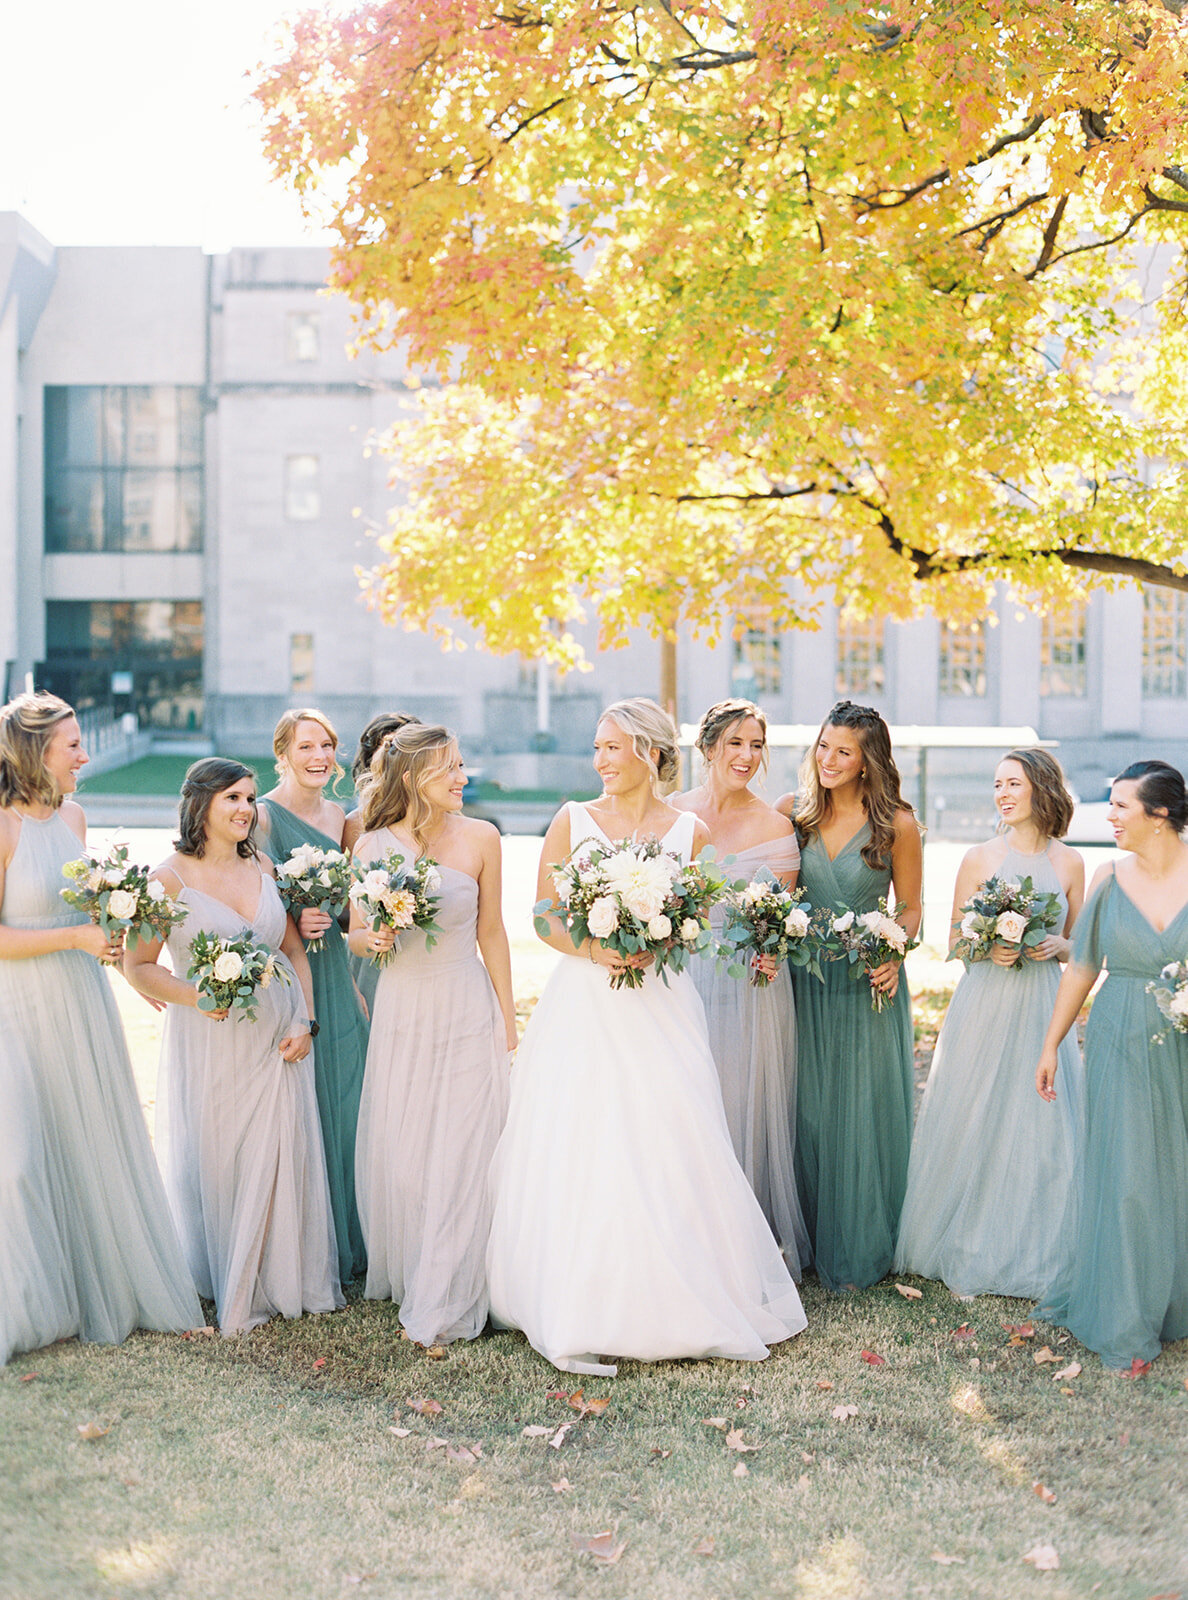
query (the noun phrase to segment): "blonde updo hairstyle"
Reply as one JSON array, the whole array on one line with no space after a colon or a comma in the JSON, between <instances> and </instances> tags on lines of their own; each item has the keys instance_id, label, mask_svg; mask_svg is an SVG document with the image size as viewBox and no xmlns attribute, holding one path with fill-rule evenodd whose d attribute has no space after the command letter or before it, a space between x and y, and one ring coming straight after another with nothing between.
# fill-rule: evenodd
<instances>
[{"instance_id":1,"label":"blonde updo hairstyle","mask_svg":"<svg viewBox=\"0 0 1188 1600\"><path fill-rule=\"evenodd\" d=\"M310 721L321 727L331 740L335 751L332 788L336 788L339 781L344 775L344 770L337 759L338 735L326 715L315 707L285 711L274 729L273 750L276 761L276 771L279 778L284 779L287 762L287 754L294 740L298 726L301 722Z\"/></svg>"},{"instance_id":2,"label":"blonde updo hairstyle","mask_svg":"<svg viewBox=\"0 0 1188 1600\"><path fill-rule=\"evenodd\" d=\"M713 704L704 714L699 725L694 745L708 768L721 741L746 719L754 718L760 726L764 741L761 771L766 772L768 762L767 735L767 720L764 712L753 702L740 698L730 698Z\"/></svg>"},{"instance_id":3,"label":"blonde updo hairstyle","mask_svg":"<svg viewBox=\"0 0 1188 1600\"><path fill-rule=\"evenodd\" d=\"M61 806L64 797L45 765L45 754L58 725L76 714L71 706L53 694L39 691L18 695L0 710L0 807L6 808L16 804L46 804L56 810Z\"/></svg>"},{"instance_id":4,"label":"blonde updo hairstyle","mask_svg":"<svg viewBox=\"0 0 1188 1600\"><path fill-rule=\"evenodd\" d=\"M433 816L433 807L424 797L423 791L427 783L447 770L457 743L456 735L444 726L410 722L385 736L372 759L370 779L362 795L361 824L365 833L402 823L421 849L426 848L425 830Z\"/></svg>"},{"instance_id":5,"label":"blonde updo hairstyle","mask_svg":"<svg viewBox=\"0 0 1188 1600\"><path fill-rule=\"evenodd\" d=\"M598 722L613 721L631 740L635 754L651 768L653 788L659 794L669 793L675 786L680 776L680 757L675 724L667 712L651 699L643 697L633 697L616 702L603 709Z\"/></svg>"}]
</instances>

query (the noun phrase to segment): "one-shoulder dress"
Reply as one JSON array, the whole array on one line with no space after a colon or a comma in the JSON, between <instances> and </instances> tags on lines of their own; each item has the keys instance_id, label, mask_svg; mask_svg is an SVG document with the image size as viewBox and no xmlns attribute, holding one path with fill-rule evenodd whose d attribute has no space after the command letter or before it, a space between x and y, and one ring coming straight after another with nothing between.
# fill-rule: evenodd
<instances>
[{"instance_id":1,"label":"one-shoulder dress","mask_svg":"<svg viewBox=\"0 0 1188 1600\"><path fill-rule=\"evenodd\" d=\"M336 1246L316 1098L312 1053L299 1063L284 1060L278 1046L307 1015L295 972L280 949L287 917L272 876L261 871L258 904L247 930L274 952L288 983L279 976L255 994L257 1021L233 1013L218 1023L189 1006L170 1005L166 1011L158 1086L158 1144L171 1207L200 1294L215 1301L222 1333L242 1333L278 1314L291 1318L341 1307ZM246 921L236 910L184 881L179 897L189 913L166 941L174 971L184 979L190 962L189 944L200 930L225 939L241 935Z\"/></svg>"},{"instance_id":2,"label":"one-shoulder dress","mask_svg":"<svg viewBox=\"0 0 1188 1600\"><path fill-rule=\"evenodd\" d=\"M1090 897L1074 929L1074 962L1087 970L1107 969L1107 977L1094 999L1085 1036L1085 1099L1083 1144L1059 1239L1060 1264L1036 1314L1067 1328L1110 1366L1129 1370L1134 1359L1151 1362L1165 1342L1188 1337L1188 1035L1171 1031L1146 987L1167 963L1184 960L1188 950L1188 905L1160 932L1153 927L1111 873ZM1056 1078L1057 1103L1045 1108L1055 1116L1062 1089L1062 1071Z\"/></svg>"},{"instance_id":3,"label":"one-shoulder dress","mask_svg":"<svg viewBox=\"0 0 1188 1600\"><path fill-rule=\"evenodd\" d=\"M700 998L687 971L665 982L649 973L640 989L611 990L606 969L576 955L565 955L552 973L523 1037L513 1073L511 1108L491 1173L495 1201L488 1258L493 1321L524 1332L535 1349L563 1371L614 1376L616 1357L650 1361L684 1358L765 1359L771 1345L799 1333L807 1324L794 1282L734 1152ZM688 861L696 818L685 812L662 842L671 853ZM569 806L571 844L605 836L583 805Z\"/></svg>"},{"instance_id":4,"label":"one-shoulder dress","mask_svg":"<svg viewBox=\"0 0 1188 1600\"><path fill-rule=\"evenodd\" d=\"M344 1284L365 1271L366 1257L356 1200L355 1151L359 1107L368 1043L368 1026L350 970L345 937L334 920L322 936L321 949L307 951L311 973L315 1013L319 1026L314 1055L314 1076L338 1250L339 1273ZM281 864L300 845L312 845L322 850L341 850L334 840L267 797L259 803L267 807L269 826L260 839L274 863Z\"/></svg>"},{"instance_id":5,"label":"one-shoulder dress","mask_svg":"<svg viewBox=\"0 0 1188 1600\"><path fill-rule=\"evenodd\" d=\"M443 864L436 921L441 929L431 950L424 933L412 929L399 936L394 960L379 969L359 1121L356 1165L359 1205L368 1258L365 1297L396 1301L401 1324L412 1340L427 1345L477 1337L488 1319L488 1294L485 1261L490 1212L486 1173L507 1112L508 1077L505 1026L492 982L477 950L478 883L472 875ZM394 851L406 856L406 847L386 828L362 836L354 851L366 865Z\"/></svg>"},{"instance_id":6,"label":"one-shoulder dress","mask_svg":"<svg viewBox=\"0 0 1188 1600\"><path fill-rule=\"evenodd\" d=\"M796 1088L796 1021L790 970L783 964L770 983L756 987L747 975L735 979L711 956L693 961L690 972L704 1005L710 1043L721 1084L724 1106L734 1149L795 1279L799 1281L802 1263L812 1258L797 1193L794 1159ZM797 871L801 855L793 835L738 851L730 860L729 877L749 880L763 873L772 876ZM710 918L714 931L720 935L725 912L716 906Z\"/></svg>"},{"instance_id":7,"label":"one-shoulder dress","mask_svg":"<svg viewBox=\"0 0 1188 1600\"><path fill-rule=\"evenodd\" d=\"M0 961L0 1365L13 1354L71 1336L102 1343L120 1343L135 1327L178 1332L203 1325L202 1313L169 1213L140 1105L118 1013L107 976L93 957L79 950L61 950L29 958ZM75 925L87 919L60 899L63 866L83 854L79 839L57 812L45 819L22 816L18 841L6 872L0 921L11 928L44 929Z\"/></svg>"},{"instance_id":8,"label":"one-shoulder dress","mask_svg":"<svg viewBox=\"0 0 1188 1600\"><path fill-rule=\"evenodd\" d=\"M1007 970L987 960L970 964L956 986L941 1029L912 1142L907 1189L895 1258L895 1269L941 1280L959 1294L993 1293L1034 1299L1050 1284L1058 1264L1059 1233L1052 1220L1061 1217L1072 1185L1082 1098L1083 1071L1079 1049L1071 1033L1060 1047L1058 1100L1055 1108L1041 1100L1035 1089L1035 1067L1052 1014L1061 968L1055 960L1029 961ZM1059 929L1064 928L1068 902L1047 852L1031 856L1009 849L997 871L998 877L1031 878L1037 890L1056 893L1060 906Z\"/></svg>"},{"instance_id":9,"label":"one-shoulder dress","mask_svg":"<svg viewBox=\"0 0 1188 1600\"><path fill-rule=\"evenodd\" d=\"M824 983L801 968L792 973L797 1012L797 1113L796 1160L801 1202L818 1276L831 1289L863 1288L879 1281L891 1267L906 1183L913 1115L913 1034L907 981L902 973L894 1000L879 1014L872 1007L868 979L851 977L845 961L823 964ZM860 854L871 834L866 822L831 860L817 832L803 842L799 883L812 907L849 908L858 915L874 909L890 888L890 868L872 868Z\"/></svg>"}]
</instances>

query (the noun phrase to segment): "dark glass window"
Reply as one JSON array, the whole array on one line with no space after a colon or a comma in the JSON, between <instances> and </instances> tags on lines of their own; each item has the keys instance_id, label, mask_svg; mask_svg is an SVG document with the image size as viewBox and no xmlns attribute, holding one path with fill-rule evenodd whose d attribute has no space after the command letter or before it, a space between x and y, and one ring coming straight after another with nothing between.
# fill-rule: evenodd
<instances>
[{"instance_id":1,"label":"dark glass window","mask_svg":"<svg viewBox=\"0 0 1188 1600\"><path fill-rule=\"evenodd\" d=\"M80 710L97 705L114 705L117 711L135 711L142 726L184 730L200 729L203 719L203 610L201 602L136 601L48 602L46 622L47 656L41 681Z\"/></svg>"},{"instance_id":2,"label":"dark glass window","mask_svg":"<svg viewBox=\"0 0 1188 1600\"><path fill-rule=\"evenodd\" d=\"M74 386L45 388L45 549L51 552L98 551L196 551L202 549L202 406L198 388Z\"/></svg>"}]
</instances>

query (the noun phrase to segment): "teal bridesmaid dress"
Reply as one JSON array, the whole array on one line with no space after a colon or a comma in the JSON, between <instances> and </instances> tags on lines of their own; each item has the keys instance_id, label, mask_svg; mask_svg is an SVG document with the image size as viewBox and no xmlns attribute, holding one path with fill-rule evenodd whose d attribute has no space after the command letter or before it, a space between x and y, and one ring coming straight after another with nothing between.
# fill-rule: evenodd
<instances>
[{"instance_id":1,"label":"teal bridesmaid dress","mask_svg":"<svg viewBox=\"0 0 1188 1600\"><path fill-rule=\"evenodd\" d=\"M320 1030L314 1051L316 1094L325 1152L342 1283L366 1272L366 1254L356 1199L355 1143L368 1040L368 1025L350 973L346 941L337 923L331 923L321 949L309 952L315 1011ZM301 844L337 851L341 847L329 836L305 823L277 802L267 799L259 803L267 809L268 831L261 831L261 843L274 863L282 863Z\"/></svg>"},{"instance_id":2,"label":"teal bridesmaid dress","mask_svg":"<svg viewBox=\"0 0 1188 1600\"><path fill-rule=\"evenodd\" d=\"M1085 1038L1085 1104L1082 1154L1061 1234L1061 1265L1036 1314L1067 1328L1108 1365L1128 1370L1133 1360L1152 1361L1163 1343L1188 1336L1188 1035L1171 1032L1158 1044L1153 1037L1167 1026L1146 986L1167 963L1188 955L1188 905L1160 933L1148 922L1111 874L1091 896L1074 931L1074 961L1095 972L1105 965L1108 977L1093 1002Z\"/></svg>"},{"instance_id":3,"label":"teal bridesmaid dress","mask_svg":"<svg viewBox=\"0 0 1188 1600\"><path fill-rule=\"evenodd\" d=\"M907 981L902 977L894 1000L879 1014L873 1010L868 980L851 978L847 962L823 965L824 983L800 968L793 972L797 1027L796 1171L801 1205L818 1276L832 1290L866 1287L880 1280L891 1267L906 1184L913 1110L913 1034ZM889 892L890 870L870 868L860 852L869 839L869 824L864 824L831 861L817 833L802 844L799 884L811 906L870 911Z\"/></svg>"}]
</instances>

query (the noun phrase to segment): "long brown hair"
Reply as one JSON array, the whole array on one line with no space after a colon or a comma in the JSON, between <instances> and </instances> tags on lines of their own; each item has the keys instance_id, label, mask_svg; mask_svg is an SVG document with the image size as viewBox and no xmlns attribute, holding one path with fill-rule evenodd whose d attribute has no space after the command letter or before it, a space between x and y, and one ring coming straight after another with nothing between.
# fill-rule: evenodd
<instances>
[{"instance_id":1,"label":"long brown hair","mask_svg":"<svg viewBox=\"0 0 1188 1600\"><path fill-rule=\"evenodd\" d=\"M45 765L45 754L58 725L75 714L71 706L51 693L40 691L18 695L0 710L0 808L19 804L46 804L55 809L60 807L64 797Z\"/></svg>"},{"instance_id":2,"label":"long brown hair","mask_svg":"<svg viewBox=\"0 0 1188 1600\"><path fill-rule=\"evenodd\" d=\"M441 725L408 723L384 737L373 758L371 768L372 777L364 792L361 807L361 824L365 833L403 822L421 850L426 848L424 830L432 816L432 808L422 793L425 782L445 769L449 750L457 744L455 733Z\"/></svg>"},{"instance_id":3,"label":"long brown hair","mask_svg":"<svg viewBox=\"0 0 1188 1600\"><path fill-rule=\"evenodd\" d=\"M903 810L914 816L914 808L902 797L900 776L893 757L889 729L880 714L871 707L859 706L847 700L834 704L802 761L798 781L798 801L794 821L802 841L818 830L832 811L832 797L820 783L816 753L820 737L828 727L840 727L855 732L863 759L862 800L870 828L870 839L860 852L868 865L877 870L888 867L895 839L897 815Z\"/></svg>"}]
</instances>

